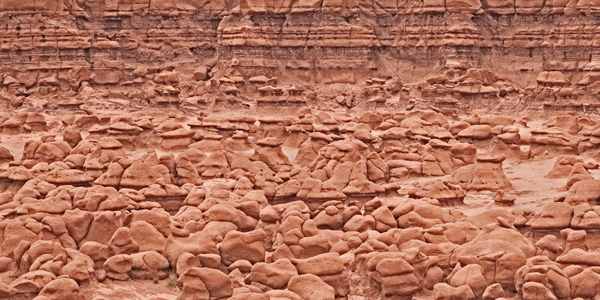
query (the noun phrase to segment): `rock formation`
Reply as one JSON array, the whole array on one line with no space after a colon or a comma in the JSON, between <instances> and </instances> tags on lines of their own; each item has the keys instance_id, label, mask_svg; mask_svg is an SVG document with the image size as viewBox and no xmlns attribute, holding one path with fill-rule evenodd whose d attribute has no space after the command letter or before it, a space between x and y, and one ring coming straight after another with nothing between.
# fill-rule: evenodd
<instances>
[{"instance_id":1,"label":"rock formation","mask_svg":"<svg viewBox=\"0 0 600 300\"><path fill-rule=\"evenodd\" d=\"M524 119L485 115L447 115L435 110L382 108L361 112L301 108L296 112L278 116L226 115L208 111L198 116L167 106L154 109L141 109L126 115L93 109L70 115L8 113L7 120L28 119L35 133L4 123L0 180L0 296L12 299L103 299L105 290L96 288L99 281L109 288L122 282L133 288L141 281L172 282L169 292L179 299L346 299L356 294L367 299L408 299L425 295L431 299L496 299L519 297L526 299L561 299L592 298L600 295L588 281L598 277L595 251L600 220L598 181L595 177L597 148L556 145L554 131L578 137L600 124L589 118L576 132L564 117L530 125ZM530 210L531 195L522 191L527 169L514 173L520 164L541 162L547 162L545 173L531 180L562 182L553 188L567 193L535 202L537 208ZM165 86L177 82L171 70L155 75ZM28 137L22 143L5 142L14 137ZM253 82L273 81L257 78Z\"/></svg>"},{"instance_id":2,"label":"rock formation","mask_svg":"<svg viewBox=\"0 0 600 300\"><path fill-rule=\"evenodd\" d=\"M505 107L542 107L547 110L596 111L593 100L597 93L598 61L593 50L593 32L597 25L592 15L599 7L586 1L556 2L449 1L423 1L400 3L386 1L341 3L299 0L277 3L261 1L221 1L189 2L177 0L131 2L51 0L41 3L12 1L0 4L2 29L1 84L0 95L5 107L61 107L69 109L106 99L115 105L184 103L194 105L218 104L294 106L321 100L340 107L427 102L441 109L459 109L494 106L502 102ZM1 121L5 132L37 132L44 122L31 113ZM505 144L515 144L521 137L513 126L497 134ZM478 124L462 134L476 133L478 139L490 134L490 128ZM185 132L166 133L184 145L188 140ZM597 144L597 137L591 130L583 141L588 147ZM111 129L130 134L137 129L122 124ZM486 99L473 105L469 102L476 98ZM555 145L568 146L568 140Z\"/></svg>"},{"instance_id":3,"label":"rock formation","mask_svg":"<svg viewBox=\"0 0 600 300\"><path fill-rule=\"evenodd\" d=\"M19 1L0 0L0 298L37 300L139 298L164 297L181 300L194 299L402 299L534 299L563 300L600 299L600 241L600 183L598 175L600 66L596 42L598 3L591 1L424 0L420 1L265 1L253 0Z\"/></svg>"}]
</instances>

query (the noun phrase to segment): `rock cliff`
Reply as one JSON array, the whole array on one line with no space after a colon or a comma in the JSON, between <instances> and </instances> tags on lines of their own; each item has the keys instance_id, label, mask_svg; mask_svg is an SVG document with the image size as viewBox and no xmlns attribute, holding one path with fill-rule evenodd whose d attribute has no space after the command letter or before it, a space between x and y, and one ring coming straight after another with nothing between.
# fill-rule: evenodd
<instances>
[{"instance_id":1,"label":"rock cliff","mask_svg":"<svg viewBox=\"0 0 600 300\"><path fill-rule=\"evenodd\" d=\"M0 0L0 72L2 79L0 97L11 106L74 105L95 97L99 99L116 98L136 103L187 102L196 104L216 101L293 104L318 100L349 107L367 103L384 104L428 102L446 108L504 108L523 107L596 111L595 97L600 91L600 60L596 47L600 4L590 1L425 0L421 1L289 0L280 1L246 0L208 1L204 0L130 1L100 0L34 0L18 1Z\"/></svg>"}]
</instances>

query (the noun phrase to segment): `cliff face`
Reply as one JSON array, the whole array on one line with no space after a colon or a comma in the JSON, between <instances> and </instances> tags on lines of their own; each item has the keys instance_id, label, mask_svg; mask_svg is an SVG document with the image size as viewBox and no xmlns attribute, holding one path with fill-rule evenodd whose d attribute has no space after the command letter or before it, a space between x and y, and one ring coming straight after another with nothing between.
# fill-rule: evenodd
<instances>
[{"instance_id":1,"label":"cliff face","mask_svg":"<svg viewBox=\"0 0 600 300\"><path fill-rule=\"evenodd\" d=\"M600 90L596 82L600 77L600 60L596 41L599 5L591 1L496 1L460 0L354 1L350 0L296 1L233 0L225 1L178 0L174 1L54 0L16 1L0 0L0 70L4 78L0 96L14 106L37 102L33 100L55 95L66 97L117 96L136 101L201 101L225 95L239 95L252 99L289 100L292 95L299 101L322 99L337 100L342 105L351 106L370 101L378 103L413 99L472 106L498 104L569 107L586 110Z\"/></svg>"}]
</instances>

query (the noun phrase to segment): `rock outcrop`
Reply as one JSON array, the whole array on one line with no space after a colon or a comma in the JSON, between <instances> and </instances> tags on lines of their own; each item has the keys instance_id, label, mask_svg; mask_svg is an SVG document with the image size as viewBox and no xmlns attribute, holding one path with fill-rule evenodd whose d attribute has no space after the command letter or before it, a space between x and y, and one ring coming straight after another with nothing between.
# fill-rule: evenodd
<instances>
[{"instance_id":1,"label":"rock outcrop","mask_svg":"<svg viewBox=\"0 0 600 300\"><path fill-rule=\"evenodd\" d=\"M341 3L297 0L279 3L260 1L229 1L189 2L177 0L162 2L143 0L131 4L106 1L52 1L40 3L11 1L2 4L3 44L0 97L5 107L36 106L76 108L87 103L110 99L113 104L190 104L225 103L244 105L236 96L243 95L258 105L301 105L318 99L342 107L383 104L423 100L439 108L466 108L475 96L486 100L474 106L492 107L497 104L519 107L541 106L549 110L596 110L591 104L597 92L598 62L593 51L593 35L579 35L578 28L591 33L598 25L588 15L597 10L596 4L583 1L561 2L441 1L399 3L386 1ZM508 146L520 143L519 129L511 128L492 134L492 125L513 126L506 122L502 124L474 124L461 130L460 137L484 140L495 135ZM4 133L37 132L49 125L35 112L4 119L1 124ZM187 131L163 132L169 143L162 143L165 149L182 147L191 141ZM132 138L144 127L120 122L109 128ZM574 146L559 135L543 141L566 147ZM597 145L597 136L590 133L581 143L582 148ZM568 26L579 23L577 31ZM404 66L401 73L394 66Z\"/></svg>"}]
</instances>

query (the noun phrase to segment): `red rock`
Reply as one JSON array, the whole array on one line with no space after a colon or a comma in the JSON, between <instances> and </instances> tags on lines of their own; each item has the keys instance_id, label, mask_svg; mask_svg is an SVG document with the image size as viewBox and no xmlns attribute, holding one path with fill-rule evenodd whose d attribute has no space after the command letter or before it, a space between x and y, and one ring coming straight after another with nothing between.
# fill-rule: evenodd
<instances>
[{"instance_id":1,"label":"red rock","mask_svg":"<svg viewBox=\"0 0 600 300\"><path fill-rule=\"evenodd\" d=\"M290 260L283 258L269 264L267 263L258 263L253 266L250 273L250 279L252 282L256 282L274 289L280 289L286 286L291 277L298 275L296 267L292 264Z\"/></svg>"},{"instance_id":2,"label":"red rock","mask_svg":"<svg viewBox=\"0 0 600 300\"><path fill-rule=\"evenodd\" d=\"M39 293L47 284L56 279L55 275L49 272L41 270L35 270L22 275L11 283L10 287L19 291L16 293ZM72 284L66 284L69 286ZM53 286L56 287L56 285Z\"/></svg>"},{"instance_id":3,"label":"red rock","mask_svg":"<svg viewBox=\"0 0 600 300\"><path fill-rule=\"evenodd\" d=\"M292 259L292 261L298 270L298 274L313 274L318 276L339 274L344 270L344 266L337 252L317 255L306 259Z\"/></svg>"},{"instance_id":4,"label":"red rock","mask_svg":"<svg viewBox=\"0 0 600 300\"><path fill-rule=\"evenodd\" d=\"M257 230L245 233L243 233L236 231L231 231L226 234L223 240L218 247L222 260L225 265L230 265L236 261L244 259L249 261L253 264L264 261L265 257L265 252L264 245L266 237L266 233L261 229L257 229Z\"/></svg>"},{"instance_id":5,"label":"red rock","mask_svg":"<svg viewBox=\"0 0 600 300\"><path fill-rule=\"evenodd\" d=\"M0 297L4 297L8 298L14 296L18 291L16 288L12 287L9 286L3 283L1 283L0 286Z\"/></svg>"},{"instance_id":6,"label":"red rock","mask_svg":"<svg viewBox=\"0 0 600 300\"><path fill-rule=\"evenodd\" d=\"M523 291L524 299L546 299L551 300L556 298L549 289L545 287L542 283L536 282L528 282L523 285Z\"/></svg>"},{"instance_id":7,"label":"red rock","mask_svg":"<svg viewBox=\"0 0 600 300\"><path fill-rule=\"evenodd\" d=\"M4 163L9 162L14 160L14 158L12 154L7 148L0 146L0 163Z\"/></svg>"},{"instance_id":8,"label":"red rock","mask_svg":"<svg viewBox=\"0 0 600 300\"><path fill-rule=\"evenodd\" d=\"M86 236L78 243L81 245L88 241L94 241L103 244L107 245L115 231L119 228L122 223L121 216L119 213L109 212L104 212L97 215L91 223L88 231Z\"/></svg>"},{"instance_id":9,"label":"red rock","mask_svg":"<svg viewBox=\"0 0 600 300\"><path fill-rule=\"evenodd\" d=\"M132 266L132 259L130 255L123 254L119 255L112 256L104 263L104 267L106 271L114 272L121 274L125 274L131 270Z\"/></svg>"},{"instance_id":10,"label":"red rock","mask_svg":"<svg viewBox=\"0 0 600 300\"><path fill-rule=\"evenodd\" d=\"M434 290L434 300L454 300L465 299L465 300L472 299L476 299L472 291L468 285L464 285L459 287L453 287L445 283L439 283L434 286L433 292Z\"/></svg>"},{"instance_id":11,"label":"red rock","mask_svg":"<svg viewBox=\"0 0 600 300\"><path fill-rule=\"evenodd\" d=\"M452 176L452 180L455 181L465 189L470 190L487 190L496 191L501 189L505 191L510 190L514 187L504 174L502 167L502 161L506 158L503 156L497 156L495 157L483 158L478 158L477 162L473 165L469 165L458 169Z\"/></svg>"},{"instance_id":12,"label":"red rock","mask_svg":"<svg viewBox=\"0 0 600 300\"><path fill-rule=\"evenodd\" d=\"M203 232L195 232L186 237L180 237L170 236L167 240L165 251L165 257L170 261L171 265L175 265L179 256L186 251L195 255L206 253L218 254L217 248L214 242Z\"/></svg>"},{"instance_id":13,"label":"red rock","mask_svg":"<svg viewBox=\"0 0 600 300\"><path fill-rule=\"evenodd\" d=\"M132 259L132 269L130 272L130 276L135 279L144 279L148 280L153 279L164 279L168 276L168 272L169 264L168 260L157 252L153 251L149 251L145 252L142 252L131 255Z\"/></svg>"},{"instance_id":14,"label":"red rock","mask_svg":"<svg viewBox=\"0 0 600 300\"><path fill-rule=\"evenodd\" d=\"M573 206L585 203L591 204L595 203L595 199L597 199L600 194L600 190L598 187L598 180L583 180L577 182L572 185L568 192L564 202L565 203Z\"/></svg>"},{"instance_id":15,"label":"red rock","mask_svg":"<svg viewBox=\"0 0 600 300\"><path fill-rule=\"evenodd\" d=\"M194 267L202 267L202 266L197 256L194 255L190 253L183 253L178 257L177 262L175 268L176 266L176 271L178 275L181 275L191 268Z\"/></svg>"},{"instance_id":16,"label":"red rock","mask_svg":"<svg viewBox=\"0 0 600 300\"><path fill-rule=\"evenodd\" d=\"M58 278L45 285L38 295L38 297L46 297L51 300L67 299L82 300L86 299L84 295L80 293L78 284L74 280L67 278Z\"/></svg>"},{"instance_id":17,"label":"red rock","mask_svg":"<svg viewBox=\"0 0 600 300\"><path fill-rule=\"evenodd\" d=\"M334 288L328 285L319 278L318 276L310 274L303 275L299 275L293 276L290 280L288 284L288 290L289 290L297 294L304 299L309 299L324 300L328 299L333 300L335 297L335 292Z\"/></svg>"},{"instance_id":18,"label":"red rock","mask_svg":"<svg viewBox=\"0 0 600 300\"><path fill-rule=\"evenodd\" d=\"M136 161L129 167L124 171L121 180L120 185L127 187L147 187L154 183L157 179L162 178L162 174L158 171L156 167L151 167L141 162Z\"/></svg>"},{"instance_id":19,"label":"red rock","mask_svg":"<svg viewBox=\"0 0 600 300\"><path fill-rule=\"evenodd\" d=\"M531 224L532 228L565 228L570 225L573 214L573 208L569 205L560 202L552 203L545 206L540 213L527 223Z\"/></svg>"},{"instance_id":20,"label":"red rock","mask_svg":"<svg viewBox=\"0 0 600 300\"><path fill-rule=\"evenodd\" d=\"M183 287L182 295L181 297L185 299L196 293L195 289L201 288L202 285L199 286L194 283L198 282L193 278L199 278L203 284L211 298L215 299L227 297L231 297L233 293L233 288L231 280L229 277L220 271L207 268L194 268L189 269L179 277L178 282L179 286ZM188 288L192 286L192 289Z\"/></svg>"},{"instance_id":21,"label":"red rock","mask_svg":"<svg viewBox=\"0 0 600 300\"><path fill-rule=\"evenodd\" d=\"M131 235L135 243L139 245L139 252L153 251L163 254L165 250L167 238L159 231L152 225L145 221L135 221L130 224Z\"/></svg>"},{"instance_id":22,"label":"red rock","mask_svg":"<svg viewBox=\"0 0 600 300\"><path fill-rule=\"evenodd\" d=\"M491 138L492 136L491 130L492 128L488 125L473 125L461 131L457 134L457 136L463 138L478 139L482 139L482 140Z\"/></svg>"},{"instance_id":23,"label":"red rock","mask_svg":"<svg viewBox=\"0 0 600 300\"><path fill-rule=\"evenodd\" d=\"M84 243L79 247L80 252L88 256L95 261L105 261L110 257L110 253L107 245L101 244L97 242L90 241Z\"/></svg>"},{"instance_id":24,"label":"red rock","mask_svg":"<svg viewBox=\"0 0 600 300\"><path fill-rule=\"evenodd\" d=\"M139 246L132 238L129 228L125 227L122 227L116 230L108 244L109 250L112 255L125 254L131 254L139 252Z\"/></svg>"},{"instance_id":25,"label":"red rock","mask_svg":"<svg viewBox=\"0 0 600 300\"><path fill-rule=\"evenodd\" d=\"M575 297L588 298L597 295L597 286L596 282L600 279L598 273L594 272L589 269L587 269L582 272L568 279L571 290L571 297Z\"/></svg>"},{"instance_id":26,"label":"red rock","mask_svg":"<svg viewBox=\"0 0 600 300\"><path fill-rule=\"evenodd\" d=\"M476 297L478 298L482 296L486 288L486 283L485 279L483 275L484 272L482 267L474 264L470 264L458 270L449 280L449 284L455 287L459 287L463 285L468 285L471 289Z\"/></svg>"},{"instance_id":27,"label":"red rock","mask_svg":"<svg viewBox=\"0 0 600 300\"><path fill-rule=\"evenodd\" d=\"M414 294L419 288L419 281L417 277L413 274L407 273L407 274L387 276L382 278L382 294L387 297L392 296L410 296Z\"/></svg>"}]
</instances>

